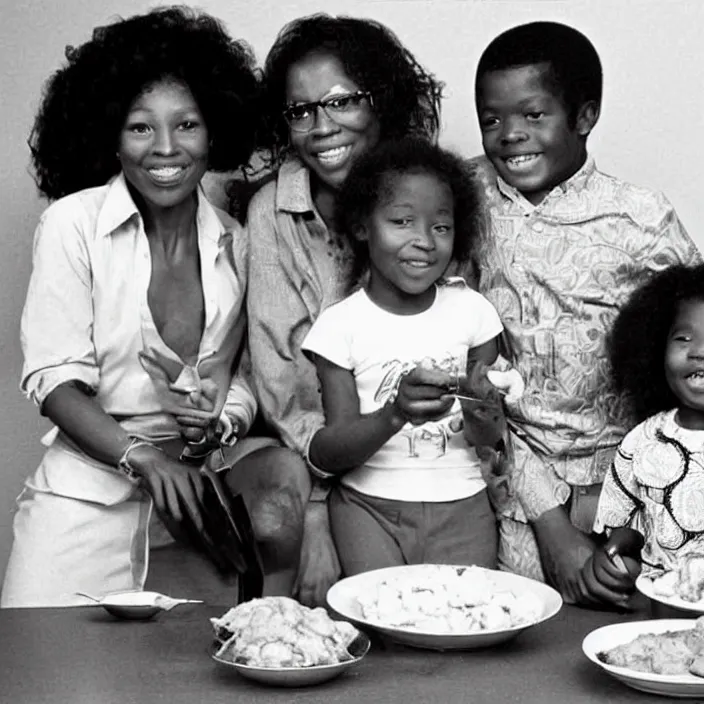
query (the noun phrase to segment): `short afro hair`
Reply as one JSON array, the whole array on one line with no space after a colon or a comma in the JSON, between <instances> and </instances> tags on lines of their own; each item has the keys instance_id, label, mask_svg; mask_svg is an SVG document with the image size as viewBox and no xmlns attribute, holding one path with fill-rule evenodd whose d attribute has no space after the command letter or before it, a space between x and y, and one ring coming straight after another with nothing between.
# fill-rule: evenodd
<instances>
[{"instance_id":1,"label":"short afro hair","mask_svg":"<svg viewBox=\"0 0 704 704\"><path fill-rule=\"evenodd\" d=\"M467 164L454 154L421 137L407 137L401 139L382 142L376 147L363 155L356 161L337 195L335 203L335 230L347 238L354 252L354 266L350 281L350 288L354 287L369 269L369 250L366 242L359 241L355 235L362 229L370 215L392 187L394 179L404 174L431 174L449 187L452 193L454 206L454 238L452 260L460 265L468 262L472 256L474 243L479 234L479 200L472 172Z\"/></svg>"},{"instance_id":2,"label":"short afro hair","mask_svg":"<svg viewBox=\"0 0 704 704\"><path fill-rule=\"evenodd\" d=\"M665 355L669 333L681 303L690 300L704 301L704 265L689 266L674 265L654 275L644 284L633 292L617 317L608 338L608 348L613 383L616 389L627 397L639 423L657 413L677 406L679 402L666 381L664 369Z\"/></svg>"},{"instance_id":3,"label":"short afro hair","mask_svg":"<svg viewBox=\"0 0 704 704\"><path fill-rule=\"evenodd\" d=\"M286 100L286 85L288 72L292 65L311 54L318 53L329 54L338 58L348 76L363 90L371 92L381 128L381 139L392 139L415 134L431 139L437 135L440 122L440 106L443 84L423 68L412 54L389 28L373 20L341 16L335 17L321 13L295 19L281 30L265 60L261 108L262 124L259 136L259 146L268 153L271 166L280 163L285 155L290 133L283 117Z\"/></svg>"},{"instance_id":4,"label":"short afro hair","mask_svg":"<svg viewBox=\"0 0 704 704\"><path fill-rule=\"evenodd\" d=\"M186 7L171 6L123 19L94 30L92 39L77 47L66 49L67 63L48 79L29 141L36 181L40 191L52 200L85 188L102 185L121 170L116 155L121 130L131 103L146 87L164 79L174 79L188 86L203 115L210 137L210 169L216 171L234 170L247 164L254 148L258 83L252 50L245 43L233 40L218 20L209 15Z\"/></svg>"},{"instance_id":5,"label":"short afro hair","mask_svg":"<svg viewBox=\"0 0 704 704\"><path fill-rule=\"evenodd\" d=\"M588 38L580 32L566 25L554 22L538 21L513 27L496 37L486 48L480 58L476 72L475 94L478 99L481 94L481 81L488 72L539 64L548 64L547 80L555 95L561 98L567 109L571 124L575 124L579 107L592 100L597 106L601 105L603 85L602 68L598 53Z\"/></svg>"}]
</instances>

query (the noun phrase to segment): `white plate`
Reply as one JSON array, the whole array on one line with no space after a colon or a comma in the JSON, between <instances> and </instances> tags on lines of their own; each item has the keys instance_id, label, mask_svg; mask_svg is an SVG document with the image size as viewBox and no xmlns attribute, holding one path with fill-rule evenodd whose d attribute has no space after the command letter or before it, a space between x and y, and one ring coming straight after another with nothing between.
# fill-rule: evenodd
<instances>
[{"instance_id":1,"label":"white plate","mask_svg":"<svg viewBox=\"0 0 704 704\"><path fill-rule=\"evenodd\" d=\"M663 675L638 671L606 664L598 658L598 653L629 642L641 634L692 629L697 621L692 619L659 619L655 620L613 624L596 629L586 636L582 644L582 650L589 659L612 676L633 688L645 692L673 697L704 697L704 679L690 674L676 675Z\"/></svg>"},{"instance_id":2,"label":"white plate","mask_svg":"<svg viewBox=\"0 0 704 704\"><path fill-rule=\"evenodd\" d=\"M327 594L328 605L343 617L362 628L377 631L402 644L437 650L465 650L489 647L509 640L528 628L556 615L562 606L562 599L557 591L545 584L514 574L474 567L487 574L498 591L510 591L517 595L532 593L543 603L542 615L532 621L505 629L474 631L463 633L441 633L407 629L365 619L356 596L374 590L382 580L402 578L410 583L416 579L421 583L427 580L427 570L440 571L448 570L448 577L453 577L461 566L445 565L410 565L376 570L346 578L331 587Z\"/></svg>"},{"instance_id":3,"label":"white plate","mask_svg":"<svg viewBox=\"0 0 704 704\"><path fill-rule=\"evenodd\" d=\"M108 594L101 598L82 593L78 594L93 600L96 606L101 606L109 613L118 618L129 620L147 620L162 611L168 611L181 604L194 603L204 603L200 600L182 599L175 599L157 592L147 591L127 591Z\"/></svg>"},{"instance_id":4,"label":"white plate","mask_svg":"<svg viewBox=\"0 0 704 704\"><path fill-rule=\"evenodd\" d=\"M636 580L635 587L644 595L653 600L674 608L687 611L696 614L704 614L704 600L700 600L696 602L687 601L677 596L667 596L659 594L654 591L654 583L651 578L641 575Z\"/></svg>"},{"instance_id":5,"label":"white plate","mask_svg":"<svg viewBox=\"0 0 704 704\"><path fill-rule=\"evenodd\" d=\"M370 641L368 636L360 632L347 649L354 659L334 664L303 667L286 667L278 668L256 667L229 661L212 654L211 656L218 665L228 669L233 669L245 678L261 683L274 686L291 687L298 687L314 685L330 680L360 662L370 648Z\"/></svg>"}]
</instances>

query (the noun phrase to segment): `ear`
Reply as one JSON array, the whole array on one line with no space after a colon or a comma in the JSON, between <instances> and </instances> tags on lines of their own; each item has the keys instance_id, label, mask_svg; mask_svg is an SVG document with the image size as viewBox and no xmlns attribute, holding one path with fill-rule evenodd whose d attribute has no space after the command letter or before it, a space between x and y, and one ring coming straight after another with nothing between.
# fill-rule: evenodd
<instances>
[{"instance_id":1,"label":"ear","mask_svg":"<svg viewBox=\"0 0 704 704\"><path fill-rule=\"evenodd\" d=\"M587 137L597 123L600 113L600 106L595 101L591 100L582 104L578 111L576 121L576 129L579 135L583 137Z\"/></svg>"}]
</instances>

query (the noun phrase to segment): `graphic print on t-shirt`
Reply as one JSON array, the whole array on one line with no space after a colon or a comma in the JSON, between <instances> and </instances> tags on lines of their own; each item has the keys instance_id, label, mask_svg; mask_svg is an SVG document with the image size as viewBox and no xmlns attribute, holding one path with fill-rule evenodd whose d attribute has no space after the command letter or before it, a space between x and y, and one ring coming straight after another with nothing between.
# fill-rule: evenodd
<instances>
[{"instance_id":1,"label":"graphic print on t-shirt","mask_svg":"<svg viewBox=\"0 0 704 704\"><path fill-rule=\"evenodd\" d=\"M443 456L447 453L451 435L462 432L462 415L456 403L448 415L438 421L429 421L417 427L408 423L398 433L408 441L408 457L424 460L435 459ZM428 368L435 368L455 375L465 362L449 354L439 359L429 357L419 360L403 361L396 359L383 363L384 375L374 395L374 400L382 406L396 396L402 377L420 364Z\"/></svg>"}]
</instances>

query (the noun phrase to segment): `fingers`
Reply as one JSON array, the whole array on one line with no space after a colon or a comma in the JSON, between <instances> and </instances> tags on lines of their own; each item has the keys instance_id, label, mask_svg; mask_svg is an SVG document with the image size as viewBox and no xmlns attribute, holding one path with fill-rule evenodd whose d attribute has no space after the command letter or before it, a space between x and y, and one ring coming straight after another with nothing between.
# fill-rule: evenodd
<instances>
[{"instance_id":1,"label":"fingers","mask_svg":"<svg viewBox=\"0 0 704 704\"><path fill-rule=\"evenodd\" d=\"M601 580L597 573L594 559L589 559L579 574L579 584L582 597L583 603L592 603L599 602L607 604L613 604L623 608L627 608L629 603L629 595L624 589L623 585L612 581L608 583Z\"/></svg>"},{"instance_id":2,"label":"fingers","mask_svg":"<svg viewBox=\"0 0 704 704\"><path fill-rule=\"evenodd\" d=\"M604 551L600 549L595 552L590 568L596 580L609 589L616 590L625 591L634 586L634 581L624 564L625 572L616 565L608 556Z\"/></svg>"},{"instance_id":3,"label":"fingers","mask_svg":"<svg viewBox=\"0 0 704 704\"><path fill-rule=\"evenodd\" d=\"M156 511L173 537L180 540L189 535L193 537L194 531L201 534L204 529L203 510L203 499L204 491L203 482L198 470L169 459L165 457L159 466L152 468L145 477L145 487L152 497Z\"/></svg>"},{"instance_id":4,"label":"fingers","mask_svg":"<svg viewBox=\"0 0 704 704\"><path fill-rule=\"evenodd\" d=\"M175 415L177 421L181 425L196 427L205 427L215 420L215 417L213 413L209 411L203 411L199 409L195 409L179 408Z\"/></svg>"},{"instance_id":5,"label":"fingers","mask_svg":"<svg viewBox=\"0 0 704 704\"><path fill-rule=\"evenodd\" d=\"M205 436L205 429L197 427L183 427L181 430L181 435L183 439L187 442L192 443L199 443Z\"/></svg>"}]
</instances>

